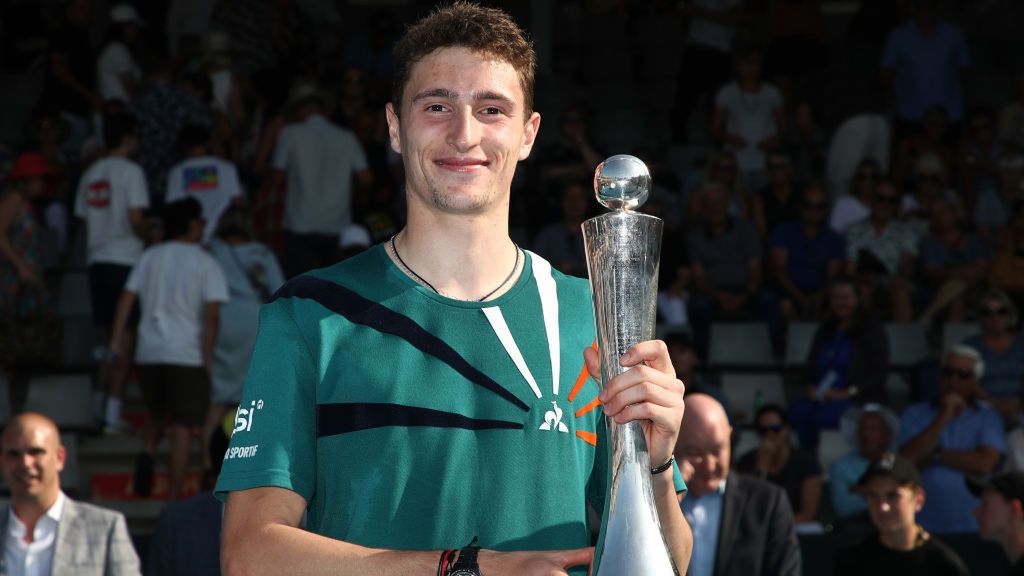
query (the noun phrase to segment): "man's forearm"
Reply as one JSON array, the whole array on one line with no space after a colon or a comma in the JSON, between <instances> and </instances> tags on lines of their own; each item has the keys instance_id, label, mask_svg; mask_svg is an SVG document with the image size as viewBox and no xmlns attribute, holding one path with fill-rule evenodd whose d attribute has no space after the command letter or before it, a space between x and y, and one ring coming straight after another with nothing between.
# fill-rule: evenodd
<instances>
[{"instance_id":1,"label":"man's forearm","mask_svg":"<svg viewBox=\"0 0 1024 576\"><path fill-rule=\"evenodd\" d=\"M920 465L924 463L934 450L937 444L942 431L947 421L943 414L940 413L925 430L910 440L900 451L902 455L910 460L916 465Z\"/></svg>"},{"instance_id":2,"label":"man's forearm","mask_svg":"<svg viewBox=\"0 0 1024 576\"><path fill-rule=\"evenodd\" d=\"M251 576L289 574L296 576L386 576L390 575L427 576L436 573L440 551L393 551L368 548L326 537L283 524L273 524L230 541L226 536L222 550L222 570L225 576Z\"/></svg>"},{"instance_id":3,"label":"man's forearm","mask_svg":"<svg viewBox=\"0 0 1024 576\"><path fill-rule=\"evenodd\" d=\"M986 476L992 473L999 460L999 454L994 451L990 452L986 450L943 450L939 455L939 463L950 468L969 474L981 476Z\"/></svg>"},{"instance_id":4,"label":"man's forearm","mask_svg":"<svg viewBox=\"0 0 1024 576\"><path fill-rule=\"evenodd\" d=\"M680 574L685 574L690 561L693 543L691 530L682 512L675 490L672 474L668 471L652 478L656 505L663 534L676 567Z\"/></svg>"}]
</instances>

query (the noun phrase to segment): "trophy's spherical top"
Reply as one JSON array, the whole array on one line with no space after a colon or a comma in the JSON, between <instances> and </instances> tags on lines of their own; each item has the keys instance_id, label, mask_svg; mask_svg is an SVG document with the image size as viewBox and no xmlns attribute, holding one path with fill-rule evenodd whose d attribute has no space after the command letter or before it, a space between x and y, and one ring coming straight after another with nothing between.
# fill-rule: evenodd
<instances>
[{"instance_id":1,"label":"trophy's spherical top","mask_svg":"<svg viewBox=\"0 0 1024 576\"><path fill-rule=\"evenodd\" d=\"M644 204L649 195L651 186L651 179L649 171L646 165L636 157L628 155L616 155L607 159L599 165L595 171L594 184L595 192L598 202L609 209L628 210L635 209Z\"/></svg>"}]
</instances>

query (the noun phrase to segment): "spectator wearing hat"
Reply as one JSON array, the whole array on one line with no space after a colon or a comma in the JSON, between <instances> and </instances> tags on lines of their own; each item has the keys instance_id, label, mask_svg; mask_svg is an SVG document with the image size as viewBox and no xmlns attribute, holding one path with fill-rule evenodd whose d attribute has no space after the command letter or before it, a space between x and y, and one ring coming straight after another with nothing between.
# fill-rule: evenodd
<instances>
[{"instance_id":1,"label":"spectator wearing hat","mask_svg":"<svg viewBox=\"0 0 1024 576\"><path fill-rule=\"evenodd\" d=\"M211 398L211 377L220 316L220 305L229 301L228 290L220 264L199 246L204 230L200 205L195 199L186 198L165 206L163 213L166 241L148 248L132 271L118 304L110 349L122 357L125 353L124 334L130 312L137 299L141 308L135 357L144 398L149 414L145 431L145 449L137 462L134 486L136 494L147 497L152 491L153 456L165 431L172 437L168 497L172 500L179 498L184 482L192 433L202 428Z\"/></svg>"},{"instance_id":2,"label":"spectator wearing hat","mask_svg":"<svg viewBox=\"0 0 1024 576\"><path fill-rule=\"evenodd\" d=\"M142 73L132 53L141 38L141 27L145 24L134 7L130 4L122 3L112 7L110 11L110 23L109 40L99 55L96 66L97 91L103 101L119 100L128 104L137 94Z\"/></svg>"},{"instance_id":3,"label":"spectator wearing hat","mask_svg":"<svg viewBox=\"0 0 1024 576\"><path fill-rule=\"evenodd\" d=\"M829 483L832 506L837 517L847 525L861 520L868 521L867 513L868 508L864 498L853 492L853 488L872 462L877 460L893 446L899 427L899 418L893 411L880 404L869 403L861 407L854 407L843 416L840 429L855 448L841 458L832 462L829 468Z\"/></svg>"},{"instance_id":4,"label":"spectator wearing hat","mask_svg":"<svg viewBox=\"0 0 1024 576\"><path fill-rule=\"evenodd\" d=\"M142 168L131 159L137 148L137 124L132 116L123 113L106 115L104 122L104 141L108 152L104 158L94 163L82 176L79 182L74 214L85 221L87 237L87 260L93 320L100 333L101 342L109 338L114 318L116 304L131 270L141 255L147 230L144 212L150 205L147 183ZM100 369L94 403L95 416L113 431L121 426L121 409L124 384L130 365L128 358L122 357L112 365L104 365ZM133 323L128 323L124 344L131 348Z\"/></svg>"},{"instance_id":5,"label":"spectator wearing hat","mask_svg":"<svg viewBox=\"0 0 1024 576\"><path fill-rule=\"evenodd\" d=\"M877 531L839 553L835 561L836 576L891 575L914 576L968 576L969 572L960 558L948 547L931 536L925 528L915 522L915 514L921 510L926 501L926 493L916 469L910 461L893 453L887 453L871 463L854 487L866 500L870 518Z\"/></svg>"},{"instance_id":6,"label":"spectator wearing hat","mask_svg":"<svg viewBox=\"0 0 1024 576\"><path fill-rule=\"evenodd\" d=\"M4 182L0 197L0 327L0 347L4 351L0 356L0 367L8 372L8 391L11 414L18 412L24 407L31 373L23 366L16 366L26 359L13 352L19 348L14 341L24 339L24 334L19 334L22 322L41 313L51 313L52 302L45 288L40 259L39 223L32 202L46 194L48 181L55 173L42 156L34 153L25 153L17 157Z\"/></svg>"},{"instance_id":7,"label":"spectator wearing hat","mask_svg":"<svg viewBox=\"0 0 1024 576\"><path fill-rule=\"evenodd\" d=\"M204 124L191 124L182 128L178 136L179 148L186 159L169 170L166 194L166 202L173 202L186 197L195 198L201 204L206 225L204 232L203 245L209 244L213 237L222 214L232 205L241 205L244 201L243 192L237 170L233 163L210 154L210 129Z\"/></svg>"},{"instance_id":8,"label":"spectator wearing hat","mask_svg":"<svg viewBox=\"0 0 1024 576\"><path fill-rule=\"evenodd\" d=\"M259 309L284 282L283 274L275 256L268 247L254 239L250 216L245 208L234 206L227 209L219 220L216 236L210 244L210 254L217 260L224 274L231 300L220 306L217 335L211 378L212 388L211 401L202 433L203 463L205 471L213 470L214 463L209 450L211 436L226 414L239 405L257 333Z\"/></svg>"},{"instance_id":9,"label":"spectator wearing hat","mask_svg":"<svg viewBox=\"0 0 1024 576\"><path fill-rule=\"evenodd\" d=\"M1010 576L1024 576L1024 472L1017 471L1002 474L988 481L968 480L968 487L981 503L975 512L982 538L993 540L1001 546L1011 566Z\"/></svg>"},{"instance_id":10,"label":"spectator wearing hat","mask_svg":"<svg viewBox=\"0 0 1024 576\"><path fill-rule=\"evenodd\" d=\"M977 349L958 344L946 352L941 372L939 397L935 401L912 404L902 414L898 445L902 455L921 468L921 485L931 496L917 517L926 530L938 533L976 533L979 527L970 511L978 504L965 485L965 475L985 476L993 473L1007 448L1002 419L994 409L980 402L980 382L985 372L985 364Z\"/></svg>"},{"instance_id":11,"label":"spectator wearing hat","mask_svg":"<svg viewBox=\"0 0 1024 576\"><path fill-rule=\"evenodd\" d=\"M364 151L353 133L330 122L327 118L324 96L316 87L309 84L297 84L290 93L289 104L296 121L283 129L279 135L272 163L269 188L274 191L287 182L287 195L285 201L283 263L285 274L289 278L315 268L323 267L335 261L339 234L352 220L352 184L354 178L361 189L368 189L373 180Z\"/></svg>"}]
</instances>

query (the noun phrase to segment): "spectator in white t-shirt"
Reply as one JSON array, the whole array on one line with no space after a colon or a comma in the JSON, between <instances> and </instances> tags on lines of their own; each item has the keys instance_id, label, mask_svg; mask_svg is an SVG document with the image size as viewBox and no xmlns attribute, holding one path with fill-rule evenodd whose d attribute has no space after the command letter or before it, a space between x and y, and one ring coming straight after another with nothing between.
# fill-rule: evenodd
<instances>
[{"instance_id":1,"label":"spectator in white t-shirt","mask_svg":"<svg viewBox=\"0 0 1024 576\"><path fill-rule=\"evenodd\" d=\"M735 151L739 174L747 190L760 190L767 182L766 153L777 146L784 127L783 97L774 85L761 81L762 57L758 50L748 49L736 57L736 81L726 85L719 90L715 98L715 109L712 125L715 138Z\"/></svg>"},{"instance_id":2,"label":"spectator in white t-shirt","mask_svg":"<svg viewBox=\"0 0 1024 576\"><path fill-rule=\"evenodd\" d=\"M138 139L135 118L127 114L109 114L104 117L104 141L108 151L105 157L92 164L80 179L75 204L75 215L84 220L86 228L88 272L93 319L103 343L109 336L117 302L132 268L137 262L143 250L146 225L144 210L149 207L149 197L143 169L130 158L136 150ZM94 406L95 416L113 431L121 425L121 398L130 363L123 358L111 365L103 365L98 375ZM131 330L125 337L127 347L131 346Z\"/></svg>"},{"instance_id":3,"label":"spectator in white t-shirt","mask_svg":"<svg viewBox=\"0 0 1024 576\"><path fill-rule=\"evenodd\" d=\"M103 101L118 100L128 103L137 94L141 71L132 53L133 48L141 38L141 27L144 23L133 6L126 4L117 4L110 11L111 22L109 40L101 52L97 60L97 89Z\"/></svg>"},{"instance_id":4,"label":"spectator in white t-shirt","mask_svg":"<svg viewBox=\"0 0 1024 576\"><path fill-rule=\"evenodd\" d=\"M312 269L329 265L336 260L339 234L352 220L352 182L354 177L362 190L368 190L373 181L364 151L353 133L330 122L325 116L326 102L321 92L309 84L299 84L290 93L289 106L296 121L281 130L274 154L269 189L273 191L287 183L283 226L284 230L283 265L286 276L290 278Z\"/></svg>"},{"instance_id":5,"label":"spectator in white t-shirt","mask_svg":"<svg viewBox=\"0 0 1024 576\"><path fill-rule=\"evenodd\" d=\"M202 214L206 224L203 239L203 245L209 244L217 227L220 217L229 206L243 203L242 189L236 168L233 163L214 156L209 153L210 129L201 123L184 126L178 136L179 147L186 159L169 170L166 194L166 202L173 202L186 197L195 198L202 207Z\"/></svg>"},{"instance_id":6,"label":"spectator in white t-shirt","mask_svg":"<svg viewBox=\"0 0 1024 576\"><path fill-rule=\"evenodd\" d=\"M165 431L172 437L168 499L177 499L181 492L188 463L191 435L202 428L211 399L211 375L219 325L220 305L230 300L224 274L218 262L200 247L204 226L198 201L187 198L164 206L163 217L167 240L146 250L129 278L119 302L110 347L118 354L125 354L122 339L131 309L138 299L141 308L135 357L144 399L149 413L145 433L145 449L136 463L134 486L136 494L147 497L152 491L153 456Z\"/></svg>"}]
</instances>

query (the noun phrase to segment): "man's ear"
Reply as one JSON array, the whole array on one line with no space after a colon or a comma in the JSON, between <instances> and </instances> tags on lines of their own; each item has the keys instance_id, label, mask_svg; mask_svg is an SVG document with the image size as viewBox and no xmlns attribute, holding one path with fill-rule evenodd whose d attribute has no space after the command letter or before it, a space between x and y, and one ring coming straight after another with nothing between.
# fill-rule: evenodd
<instances>
[{"instance_id":1,"label":"man's ear","mask_svg":"<svg viewBox=\"0 0 1024 576\"><path fill-rule=\"evenodd\" d=\"M393 103L387 103L385 109L388 128L389 140L391 147L396 153L401 154L401 148L399 124L399 117L394 108Z\"/></svg>"},{"instance_id":2,"label":"man's ear","mask_svg":"<svg viewBox=\"0 0 1024 576\"><path fill-rule=\"evenodd\" d=\"M540 126L541 117L539 113L533 112L527 121L526 121L522 146L518 157L519 161L526 160L529 156L536 139Z\"/></svg>"}]
</instances>

